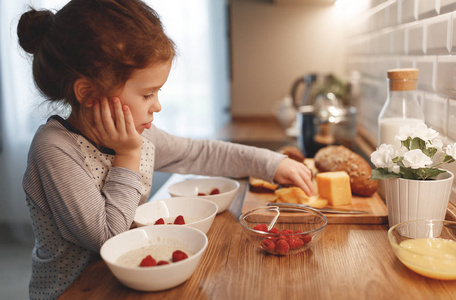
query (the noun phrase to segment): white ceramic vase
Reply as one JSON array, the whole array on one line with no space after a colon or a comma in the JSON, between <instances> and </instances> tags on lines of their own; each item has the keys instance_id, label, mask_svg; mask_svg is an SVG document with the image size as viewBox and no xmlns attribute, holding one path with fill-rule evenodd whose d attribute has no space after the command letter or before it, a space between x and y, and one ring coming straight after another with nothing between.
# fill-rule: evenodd
<instances>
[{"instance_id":1,"label":"white ceramic vase","mask_svg":"<svg viewBox=\"0 0 456 300\"><path fill-rule=\"evenodd\" d=\"M385 194L388 212L388 221L390 227L406 221L428 219L444 220L449 202L454 174L448 171L447 172L439 174L435 180L413 180L398 178L385 179Z\"/></svg>"}]
</instances>

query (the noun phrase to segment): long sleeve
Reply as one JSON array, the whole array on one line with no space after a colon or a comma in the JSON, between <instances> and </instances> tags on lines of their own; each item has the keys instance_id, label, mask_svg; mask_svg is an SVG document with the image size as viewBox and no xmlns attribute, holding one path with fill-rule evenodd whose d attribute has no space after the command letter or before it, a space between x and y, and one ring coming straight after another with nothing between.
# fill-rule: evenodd
<instances>
[{"instance_id":1,"label":"long sleeve","mask_svg":"<svg viewBox=\"0 0 456 300\"><path fill-rule=\"evenodd\" d=\"M28 169L24 178L24 188L28 198L44 211L51 213L63 238L73 243L96 252L107 239L130 228L141 194L141 175L128 169L112 167L105 170L106 174L102 185L96 184L100 181L93 177L102 173L93 173L90 161L85 153L80 150L81 146L75 140L74 134L53 128L47 128L38 133L32 144L29 155ZM103 159L110 159L108 155L93 153Z\"/></svg>"},{"instance_id":2,"label":"long sleeve","mask_svg":"<svg viewBox=\"0 0 456 300\"><path fill-rule=\"evenodd\" d=\"M153 141L155 145L155 169L160 171L178 173L189 173L201 175L216 176L228 176L237 178L241 177L250 176L267 180L272 181L278 165L285 156L281 154L265 149L221 141L203 140L197 140L173 136L153 126L146 136Z\"/></svg>"}]
</instances>

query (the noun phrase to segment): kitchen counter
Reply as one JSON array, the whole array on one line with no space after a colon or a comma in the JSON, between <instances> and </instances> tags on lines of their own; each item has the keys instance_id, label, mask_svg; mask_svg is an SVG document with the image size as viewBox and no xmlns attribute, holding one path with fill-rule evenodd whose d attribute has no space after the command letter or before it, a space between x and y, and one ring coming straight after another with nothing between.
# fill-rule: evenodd
<instances>
[{"instance_id":1,"label":"kitchen counter","mask_svg":"<svg viewBox=\"0 0 456 300\"><path fill-rule=\"evenodd\" d=\"M443 281L430 279L421 276L408 269L396 258L389 243L387 235L388 225L328 224L320 241L312 248L296 255L279 257L265 254L249 243L238 221L248 185L247 179L243 179L239 190L230 208L216 217L207 235L209 244L194 274L184 283L172 289L159 292L138 292L124 286L112 275L107 266L100 258L89 265L86 269L61 296L60 299L336 299L340 300L349 299L456 299L456 281ZM294 141L285 136L273 119L269 123L259 120L245 120L244 124L234 122L222 130L218 138L274 149ZM186 176L174 174L158 191L151 200L168 198L167 187L174 182L183 180ZM456 219L456 208L451 203L446 219ZM358 142L360 149L371 149L369 142L361 138Z\"/></svg>"},{"instance_id":2,"label":"kitchen counter","mask_svg":"<svg viewBox=\"0 0 456 300\"><path fill-rule=\"evenodd\" d=\"M442 281L425 278L409 270L394 256L387 237L388 225L329 224L320 240L310 250L291 256L279 257L265 254L248 242L247 238L238 222L248 184L246 180L240 180L241 186L229 210L217 215L207 235L209 244L194 274L184 283L172 289L159 292L138 292L125 287L115 278L101 259L94 261L62 295L59 299L339 299L415 299L456 299L456 281ZM154 198L158 199L168 197L166 189L169 184L184 179L185 175L173 175Z\"/></svg>"}]
</instances>

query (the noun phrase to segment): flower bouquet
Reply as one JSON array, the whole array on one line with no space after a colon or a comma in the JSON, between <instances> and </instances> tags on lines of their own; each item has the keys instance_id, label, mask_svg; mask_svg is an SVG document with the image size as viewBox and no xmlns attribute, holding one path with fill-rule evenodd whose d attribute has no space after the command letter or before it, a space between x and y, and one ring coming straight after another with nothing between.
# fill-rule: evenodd
<instances>
[{"instance_id":1,"label":"flower bouquet","mask_svg":"<svg viewBox=\"0 0 456 300\"><path fill-rule=\"evenodd\" d=\"M454 178L454 173L440 168L444 164L455 162L456 152L456 143L443 147L443 142L439 137L439 133L428 127L423 123L410 127L400 127L394 145L383 144L371 154L371 161L377 167L372 171L371 180L384 179L385 187L384 191L388 210L388 221L390 227L406 221L425 219L444 219L448 205ZM404 234L405 236L414 237L418 235L418 227Z\"/></svg>"},{"instance_id":2,"label":"flower bouquet","mask_svg":"<svg viewBox=\"0 0 456 300\"><path fill-rule=\"evenodd\" d=\"M376 151L371 154L371 161L376 167L371 174L371 179L375 180L393 178L401 178L415 180L422 180L433 179L438 175L448 171L438 168L442 165L451 163L455 161L456 153L456 143L443 147L443 143L439 136L438 132L428 127L423 123L419 123L413 127L405 126L400 128L398 133L395 137L396 141L401 142L395 145L387 144L381 144Z\"/></svg>"}]
</instances>

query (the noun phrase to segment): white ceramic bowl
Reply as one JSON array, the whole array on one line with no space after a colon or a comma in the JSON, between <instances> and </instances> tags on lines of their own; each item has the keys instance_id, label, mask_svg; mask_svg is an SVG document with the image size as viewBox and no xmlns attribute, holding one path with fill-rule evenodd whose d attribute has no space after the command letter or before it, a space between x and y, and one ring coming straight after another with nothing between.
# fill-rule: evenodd
<instances>
[{"instance_id":1,"label":"white ceramic bowl","mask_svg":"<svg viewBox=\"0 0 456 300\"><path fill-rule=\"evenodd\" d=\"M153 201L140 205L136 210L134 221L138 227L153 225L158 219L162 218L165 220L170 219L174 220L177 216L182 215L186 223L185 225L196 228L202 231L206 234L209 230L217 213L218 209L217 205L215 203L200 197L176 197L161 200Z\"/></svg>"},{"instance_id":2,"label":"white ceramic bowl","mask_svg":"<svg viewBox=\"0 0 456 300\"><path fill-rule=\"evenodd\" d=\"M198 196L209 200L218 205L218 213L225 211L231 204L238 190L240 185L238 181L232 179L221 177L210 177L204 178L188 179L171 185L168 189L169 194L173 197L196 196L200 193L205 193L206 195L202 196ZM208 195L214 188L218 188L220 190L220 194L212 195Z\"/></svg>"},{"instance_id":3,"label":"white ceramic bowl","mask_svg":"<svg viewBox=\"0 0 456 300\"><path fill-rule=\"evenodd\" d=\"M152 225L133 229L113 237L104 243L100 251L100 255L116 278L124 285L133 289L141 291L157 291L172 288L184 282L192 275L198 264L208 244L208 240L205 234L201 231L192 227L178 225L156 226ZM164 243L163 238L168 239L174 239L179 241L185 243L194 254L183 260L165 265L150 267L131 267L122 265L116 262L120 256L132 250L147 246L151 243L157 244Z\"/></svg>"}]
</instances>

